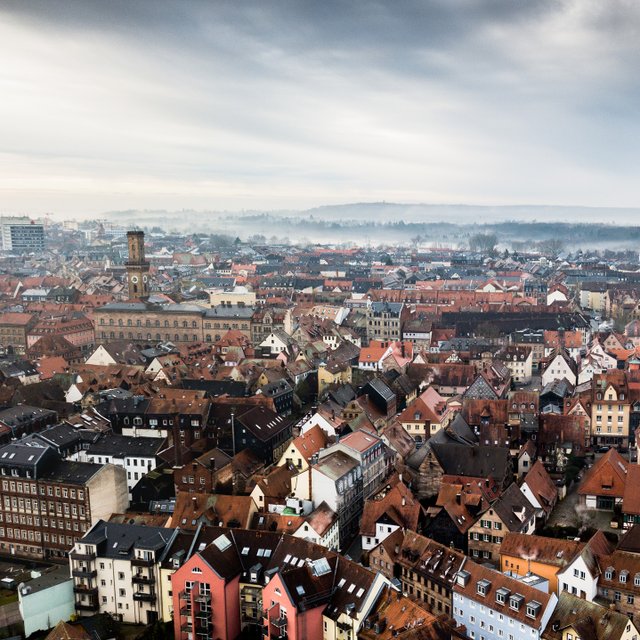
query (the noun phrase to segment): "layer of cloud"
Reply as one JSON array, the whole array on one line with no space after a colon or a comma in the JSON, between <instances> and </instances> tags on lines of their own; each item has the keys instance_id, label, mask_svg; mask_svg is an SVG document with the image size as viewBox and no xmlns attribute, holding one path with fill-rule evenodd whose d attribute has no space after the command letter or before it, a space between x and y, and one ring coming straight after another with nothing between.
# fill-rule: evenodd
<instances>
[{"instance_id":1,"label":"layer of cloud","mask_svg":"<svg viewBox=\"0 0 640 640\"><path fill-rule=\"evenodd\" d=\"M32 0L5 1L0 7L0 152L0 210L81 213L118 208L301 208L324 203L370 200L493 204L538 203L621 206L638 206L639 137L640 5L634 2L589 0L555 1L307 2L255 2Z\"/></svg>"}]
</instances>

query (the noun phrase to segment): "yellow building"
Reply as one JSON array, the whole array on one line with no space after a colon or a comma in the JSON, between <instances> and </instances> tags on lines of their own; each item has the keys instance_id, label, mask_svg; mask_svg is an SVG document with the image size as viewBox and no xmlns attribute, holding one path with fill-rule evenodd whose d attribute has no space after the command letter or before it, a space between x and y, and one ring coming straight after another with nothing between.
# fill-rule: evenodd
<instances>
[{"instance_id":1,"label":"yellow building","mask_svg":"<svg viewBox=\"0 0 640 640\"><path fill-rule=\"evenodd\" d=\"M324 365L320 365L318 369L318 395L322 394L324 390L333 385L352 383L352 371L350 363L331 363Z\"/></svg>"},{"instance_id":2,"label":"yellow building","mask_svg":"<svg viewBox=\"0 0 640 640\"><path fill-rule=\"evenodd\" d=\"M599 374L595 374L592 381L591 430L592 443L599 445L629 446L630 400L626 375L624 371L615 369Z\"/></svg>"}]
</instances>

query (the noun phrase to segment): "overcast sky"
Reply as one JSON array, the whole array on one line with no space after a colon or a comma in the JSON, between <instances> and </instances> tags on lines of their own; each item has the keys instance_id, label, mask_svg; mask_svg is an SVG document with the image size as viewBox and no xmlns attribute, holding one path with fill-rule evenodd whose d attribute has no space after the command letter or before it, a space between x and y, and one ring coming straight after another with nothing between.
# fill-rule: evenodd
<instances>
[{"instance_id":1,"label":"overcast sky","mask_svg":"<svg viewBox=\"0 0 640 640\"><path fill-rule=\"evenodd\" d=\"M234 1L1 0L0 7L0 212L81 214L126 208L293 209L332 203L364 201L489 204L550 204L639 207L640 203L640 2L608 0L545 1L522 0L358 1Z\"/></svg>"}]
</instances>

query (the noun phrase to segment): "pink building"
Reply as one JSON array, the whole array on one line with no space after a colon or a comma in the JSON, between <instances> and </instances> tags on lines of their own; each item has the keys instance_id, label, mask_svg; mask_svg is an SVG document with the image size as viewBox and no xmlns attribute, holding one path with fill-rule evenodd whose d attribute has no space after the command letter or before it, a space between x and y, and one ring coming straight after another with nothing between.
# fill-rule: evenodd
<instances>
[{"instance_id":1,"label":"pink building","mask_svg":"<svg viewBox=\"0 0 640 640\"><path fill-rule=\"evenodd\" d=\"M203 550L196 553L171 576L174 618L174 632L176 640L207 640L212 637L222 640L234 640L240 633L240 605L239 584L240 574L242 570L235 547L227 535L221 534Z\"/></svg>"},{"instance_id":2,"label":"pink building","mask_svg":"<svg viewBox=\"0 0 640 640\"><path fill-rule=\"evenodd\" d=\"M323 612L331 597L336 558L326 561L326 572L318 572L316 563L310 565L306 563L301 567L291 568L282 573L278 571L263 588L262 600L264 611L264 638L271 640L307 640L323 637Z\"/></svg>"}]
</instances>

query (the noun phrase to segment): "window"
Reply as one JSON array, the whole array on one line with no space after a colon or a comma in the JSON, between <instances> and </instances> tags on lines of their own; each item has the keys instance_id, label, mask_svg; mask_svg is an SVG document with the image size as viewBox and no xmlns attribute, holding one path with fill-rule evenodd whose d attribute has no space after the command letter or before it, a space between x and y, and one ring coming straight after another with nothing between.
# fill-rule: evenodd
<instances>
[{"instance_id":1,"label":"window","mask_svg":"<svg viewBox=\"0 0 640 640\"><path fill-rule=\"evenodd\" d=\"M487 592L489 585L488 581L484 580L482 580L477 583L477 593L480 595L485 596Z\"/></svg>"},{"instance_id":2,"label":"window","mask_svg":"<svg viewBox=\"0 0 640 640\"><path fill-rule=\"evenodd\" d=\"M507 596L508 596L509 592L506 588L502 588L496 591L496 602L500 604L505 604Z\"/></svg>"}]
</instances>

